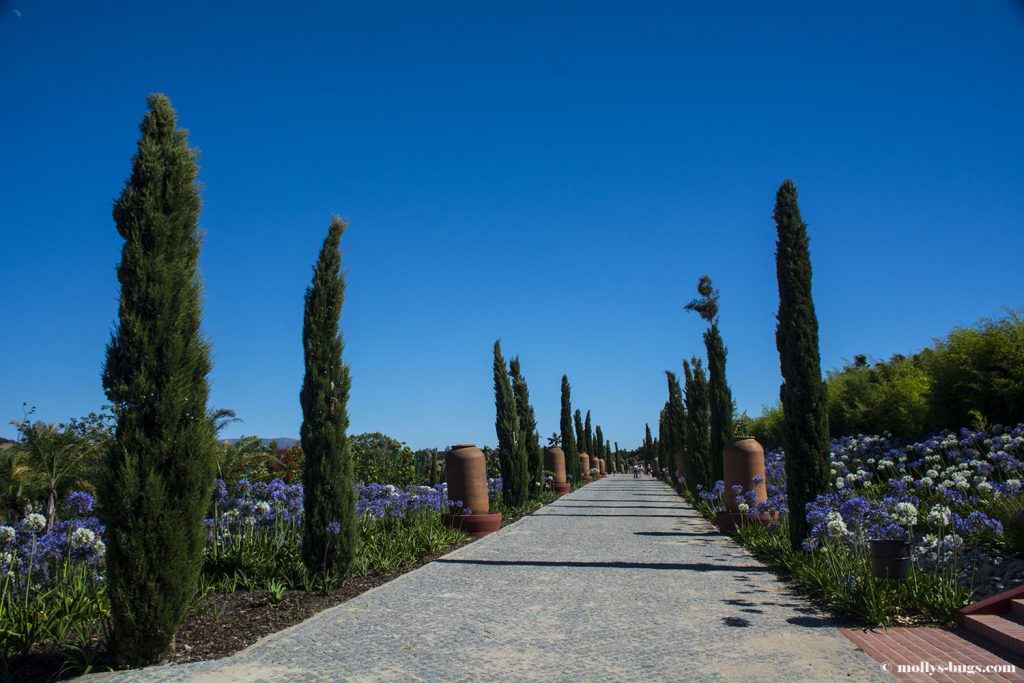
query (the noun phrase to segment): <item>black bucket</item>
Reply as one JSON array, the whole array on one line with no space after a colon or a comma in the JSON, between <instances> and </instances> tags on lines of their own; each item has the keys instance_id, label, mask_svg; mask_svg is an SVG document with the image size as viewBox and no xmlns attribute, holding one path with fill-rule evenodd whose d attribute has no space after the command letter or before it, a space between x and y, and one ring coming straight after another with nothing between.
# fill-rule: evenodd
<instances>
[{"instance_id":1,"label":"black bucket","mask_svg":"<svg viewBox=\"0 0 1024 683\"><path fill-rule=\"evenodd\" d=\"M869 540L871 559L872 573L876 578L905 579L909 574L911 565L910 550L910 542L901 540Z\"/></svg>"}]
</instances>

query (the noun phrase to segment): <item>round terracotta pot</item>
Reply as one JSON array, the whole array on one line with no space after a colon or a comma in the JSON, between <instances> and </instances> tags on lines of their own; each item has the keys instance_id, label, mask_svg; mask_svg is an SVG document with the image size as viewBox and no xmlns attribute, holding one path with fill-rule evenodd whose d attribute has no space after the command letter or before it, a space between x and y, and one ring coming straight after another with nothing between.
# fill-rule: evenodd
<instances>
[{"instance_id":1,"label":"round terracotta pot","mask_svg":"<svg viewBox=\"0 0 1024 683\"><path fill-rule=\"evenodd\" d=\"M590 461L590 456L586 453L580 453L579 457L581 462L581 470L585 481L591 481L592 479L590 473L591 466Z\"/></svg>"},{"instance_id":2,"label":"round terracotta pot","mask_svg":"<svg viewBox=\"0 0 1024 683\"><path fill-rule=\"evenodd\" d=\"M559 447L547 447L544 454L545 462L544 466L545 470L552 472L555 484L566 484L566 468L564 451Z\"/></svg>"},{"instance_id":3,"label":"round terracotta pot","mask_svg":"<svg viewBox=\"0 0 1024 683\"><path fill-rule=\"evenodd\" d=\"M764 502L767 498L765 461L763 447L752 437L741 436L733 438L723 450L724 492L727 511L738 512L737 495L731 490L734 485L741 485L744 493L754 489L757 495L756 503ZM759 477L760 481L756 484L754 479Z\"/></svg>"},{"instance_id":4,"label":"round terracotta pot","mask_svg":"<svg viewBox=\"0 0 1024 683\"><path fill-rule=\"evenodd\" d=\"M454 445L445 458L446 479L448 486L448 500L453 501L460 501L471 510L472 515L486 515L489 511L489 500L485 459L483 452L474 445Z\"/></svg>"}]
</instances>

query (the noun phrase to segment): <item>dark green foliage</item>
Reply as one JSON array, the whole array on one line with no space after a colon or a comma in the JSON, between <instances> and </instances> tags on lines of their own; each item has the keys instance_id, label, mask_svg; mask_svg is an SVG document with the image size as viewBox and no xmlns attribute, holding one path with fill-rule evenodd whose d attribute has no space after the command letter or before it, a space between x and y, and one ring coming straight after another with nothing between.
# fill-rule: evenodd
<instances>
[{"instance_id":1,"label":"dark green foliage","mask_svg":"<svg viewBox=\"0 0 1024 683\"><path fill-rule=\"evenodd\" d=\"M560 426L561 446L565 454L567 474L571 475L573 483L581 480L581 465L573 430L573 424L571 404L571 388L567 376L563 375L561 386L561 409Z\"/></svg>"},{"instance_id":2,"label":"dark green foliage","mask_svg":"<svg viewBox=\"0 0 1024 683\"><path fill-rule=\"evenodd\" d=\"M1016 311L1009 311L1006 318L995 320L981 320L971 328L956 328L944 339L937 341L931 351L920 354L921 363L932 380L933 389L929 402L932 425L955 427L975 424L979 421L992 423L1013 424L1024 419L1024 321Z\"/></svg>"},{"instance_id":3,"label":"dark green foliage","mask_svg":"<svg viewBox=\"0 0 1024 683\"><path fill-rule=\"evenodd\" d=\"M783 380L780 394L784 415L783 445L786 455L787 492L788 496L790 539L794 549L799 548L808 531L805 516L805 505L827 489L830 464L830 451L826 392L821 373L818 337L818 326L811 291L812 278L807 230L799 211L796 187L788 178L778 189L774 214L778 235L776 258L780 302L776 338Z\"/></svg>"},{"instance_id":4,"label":"dark green foliage","mask_svg":"<svg viewBox=\"0 0 1024 683\"><path fill-rule=\"evenodd\" d=\"M643 453L645 458L648 463L653 463L653 460L656 456L655 447L649 424L645 422L645 435L643 445Z\"/></svg>"},{"instance_id":5,"label":"dark green foliage","mask_svg":"<svg viewBox=\"0 0 1024 683\"><path fill-rule=\"evenodd\" d=\"M586 435L583 424L581 412L578 408L574 413L574 424L576 441L581 452L587 452L586 445Z\"/></svg>"},{"instance_id":6,"label":"dark green foliage","mask_svg":"<svg viewBox=\"0 0 1024 683\"><path fill-rule=\"evenodd\" d=\"M746 431L766 447L781 446L783 439L784 423L781 403L776 405L764 408L761 416L751 419Z\"/></svg>"},{"instance_id":7,"label":"dark green foliage","mask_svg":"<svg viewBox=\"0 0 1024 683\"><path fill-rule=\"evenodd\" d=\"M697 288L700 297L690 302L685 309L696 312L710 325L703 335L708 359L708 403L710 410L710 443L708 461L711 467L712 481L722 478L722 455L724 448L733 435L732 417L733 405L731 394L726 378L726 360L727 352L718 327L718 305L719 293L707 275L700 277Z\"/></svg>"},{"instance_id":8,"label":"dark green foliage","mask_svg":"<svg viewBox=\"0 0 1024 683\"><path fill-rule=\"evenodd\" d=\"M165 95L150 95L130 176L112 214L124 243L117 273L121 288L117 323L107 350L102 383L116 415L114 438L106 452L107 468L101 484L102 518L106 527L108 587L117 656L126 663L143 664L159 661L172 649L174 636L194 597L202 561L206 531L203 521L214 483L218 447L213 423L207 414L208 374L211 369L209 344L201 333L200 281L197 268L201 237L197 222L200 209L195 151L187 143L187 132L176 127L176 113Z\"/></svg>"},{"instance_id":9,"label":"dark green foliage","mask_svg":"<svg viewBox=\"0 0 1024 683\"><path fill-rule=\"evenodd\" d=\"M529 477L527 448L520 422L519 410L506 365L500 350L500 341L496 341L494 345L493 373L496 409L496 431L498 443L498 452L503 486L502 495L504 504L511 507L521 505L527 498L529 491Z\"/></svg>"},{"instance_id":10,"label":"dark green foliage","mask_svg":"<svg viewBox=\"0 0 1024 683\"><path fill-rule=\"evenodd\" d=\"M302 548L304 564L310 572L319 575L333 574L344 575L349 571L355 552L356 523L351 445L346 434L348 425L347 404L350 388L350 369L342 360L343 340L338 328L344 297L345 277L341 270L340 242L347 225L341 218L333 217L313 271L312 283L305 293L303 336L305 371L300 397L303 416L300 435L304 458L303 473L305 522ZM338 524L330 533L327 526Z\"/></svg>"},{"instance_id":11,"label":"dark green foliage","mask_svg":"<svg viewBox=\"0 0 1024 683\"><path fill-rule=\"evenodd\" d=\"M658 448L659 460L662 468L666 470L671 475L675 475L675 465L672 460L670 451L671 445L671 431L669 423L669 404L666 402L659 414L659 428Z\"/></svg>"},{"instance_id":12,"label":"dark green foliage","mask_svg":"<svg viewBox=\"0 0 1024 683\"><path fill-rule=\"evenodd\" d=\"M540 494L541 488L537 483L543 484L544 478L544 457L536 422L535 411L530 403L528 387L521 371L521 366L518 357L513 357L510 362L510 370L523 438L527 453L528 489L534 495Z\"/></svg>"},{"instance_id":13,"label":"dark green foliage","mask_svg":"<svg viewBox=\"0 0 1024 683\"><path fill-rule=\"evenodd\" d=\"M670 371L666 371L668 386L668 401L666 405L664 440L666 444L666 454L670 459L666 463L672 473L687 478L689 487L696 485L688 476L686 470L690 469L686 450L686 412L682 396L682 391L676 374ZM679 461L683 462L683 470L679 470Z\"/></svg>"},{"instance_id":14,"label":"dark green foliage","mask_svg":"<svg viewBox=\"0 0 1024 683\"><path fill-rule=\"evenodd\" d=\"M830 433L837 436L864 433L878 434L886 432L905 437L920 435L930 431L929 404L931 389L931 378L921 365L913 359L897 356L887 363L880 363L874 366L856 362L843 370L828 372L827 392ZM949 426L965 426L965 422Z\"/></svg>"},{"instance_id":15,"label":"dark green foliage","mask_svg":"<svg viewBox=\"0 0 1024 683\"><path fill-rule=\"evenodd\" d=\"M710 408L708 402L708 385L701 359L694 357L691 364L684 360L685 398L687 419L686 440L690 466L687 476L692 478L693 484L707 490L722 476L715 474L711 464L710 437Z\"/></svg>"},{"instance_id":16,"label":"dark green foliage","mask_svg":"<svg viewBox=\"0 0 1024 683\"><path fill-rule=\"evenodd\" d=\"M417 473L417 464L414 452L406 444L379 432L354 435L348 438L354 481L365 483L384 482L401 487L422 482ZM425 466L422 472L424 476L430 476Z\"/></svg>"},{"instance_id":17,"label":"dark green foliage","mask_svg":"<svg viewBox=\"0 0 1024 683\"><path fill-rule=\"evenodd\" d=\"M829 372L827 382L830 430L833 436L889 432L897 436L915 436L941 428L982 427L987 424L1014 424L1024 417L1024 323L1016 312L1010 311L1007 317L996 320L981 320L972 327L955 329L930 347L910 357L895 355L889 361L869 363L865 356L857 356L852 363L839 370Z\"/></svg>"},{"instance_id":18,"label":"dark green foliage","mask_svg":"<svg viewBox=\"0 0 1024 683\"><path fill-rule=\"evenodd\" d=\"M594 442L592 446L595 452L591 454L599 458L606 458L608 455L604 447L604 440L600 425L595 427Z\"/></svg>"},{"instance_id":19,"label":"dark green foliage","mask_svg":"<svg viewBox=\"0 0 1024 683\"><path fill-rule=\"evenodd\" d=\"M585 419L584 434L586 439L584 444L579 444L582 451L592 455L595 448L594 442L595 440L592 428L590 411L588 409Z\"/></svg>"}]
</instances>

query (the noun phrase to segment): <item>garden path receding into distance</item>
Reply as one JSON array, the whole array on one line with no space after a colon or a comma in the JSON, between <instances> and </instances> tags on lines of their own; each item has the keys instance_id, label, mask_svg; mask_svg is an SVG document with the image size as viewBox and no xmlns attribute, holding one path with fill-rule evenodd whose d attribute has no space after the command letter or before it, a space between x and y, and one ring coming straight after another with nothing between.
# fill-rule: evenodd
<instances>
[{"instance_id":1,"label":"garden path receding into distance","mask_svg":"<svg viewBox=\"0 0 1024 683\"><path fill-rule=\"evenodd\" d=\"M619 475L594 482L493 535L463 547L431 563L257 643L226 659L103 675L121 680L260 681L412 680L431 681L661 681L734 680L775 681L874 680L888 677L826 618L727 537L722 536L662 482Z\"/></svg>"}]
</instances>

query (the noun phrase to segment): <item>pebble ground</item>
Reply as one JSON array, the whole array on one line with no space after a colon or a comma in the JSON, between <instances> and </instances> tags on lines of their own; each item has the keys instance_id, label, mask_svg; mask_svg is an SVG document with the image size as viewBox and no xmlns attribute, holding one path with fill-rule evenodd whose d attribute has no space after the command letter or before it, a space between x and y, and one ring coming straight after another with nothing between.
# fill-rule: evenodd
<instances>
[{"instance_id":1,"label":"pebble ground","mask_svg":"<svg viewBox=\"0 0 1024 683\"><path fill-rule=\"evenodd\" d=\"M618 474L586 486L497 533L459 549L430 564L263 640L227 659L101 675L95 678L123 681L577 681L864 681L888 679L878 665L839 632L835 624L791 590L744 550L720 534L662 482Z\"/></svg>"}]
</instances>

